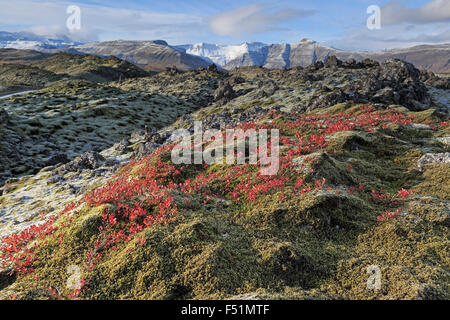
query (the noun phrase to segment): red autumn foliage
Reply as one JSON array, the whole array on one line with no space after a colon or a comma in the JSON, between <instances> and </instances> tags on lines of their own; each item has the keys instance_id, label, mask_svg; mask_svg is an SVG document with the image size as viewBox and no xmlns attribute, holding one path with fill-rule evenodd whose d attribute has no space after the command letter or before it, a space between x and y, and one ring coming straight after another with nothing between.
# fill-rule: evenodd
<instances>
[{"instance_id":1,"label":"red autumn foliage","mask_svg":"<svg viewBox=\"0 0 450 320\"><path fill-rule=\"evenodd\" d=\"M139 161L131 161L103 186L85 194L82 200L68 204L58 215L51 217L43 217L43 223L32 226L19 233L2 238L0 242L0 267L10 267L15 272L25 273L32 272L34 263L40 258L36 254L37 249L47 243L47 237L56 236L56 232L65 227L67 222L61 223L60 228L54 226L55 220L62 215L69 216L69 224L78 213L77 209L82 205L93 207L107 205L101 214L102 225L99 229L99 236L92 249L86 252L87 265L93 269L102 256L102 251L109 249L114 251L120 243L130 241L139 233L157 223L169 223L179 211L175 195L180 195L185 206L189 206L193 196L201 197L204 204L208 203L213 199L227 199L237 203L254 203L263 197L272 193L280 192L279 197L283 200L299 191L302 194L325 189L332 192L332 186L325 187L326 179L321 177L308 183L302 178L298 177L298 168L292 161L297 157L306 155L319 151L325 151L330 142L326 137L335 132L351 130L372 132L377 128L387 128L393 124L407 125L416 122L413 118L392 110L378 111L370 106L360 108L356 114L343 113L310 115L292 113L289 118L272 111L262 116L281 120L268 123L244 122L237 128L244 129L279 129L281 134L280 143L288 150L280 154L280 169L277 175L263 177L255 167L248 164L228 166L221 173L209 171L207 165L197 167L195 176L189 175L183 165L174 165L170 160L164 158L175 145L168 145L160 148L150 155ZM378 203L391 206L396 204L395 197L381 191L368 191L372 200ZM392 212L386 211L378 217L378 221L394 218L400 214L401 209ZM349 186L347 193L364 193L364 186ZM401 189L398 193L398 197L403 198L411 194L412 190ZM74 290L68 294L68 298L78 298L82 292ZM302 167L317 160L312 157L305 159ZM64 232L57 234L59 244L64 242ZM138 238L141 246L145 245L145 238ZM286 192L286 187L293 187L293 193ZM439 126L448 126L447 122L441 122ZM341 189L335 189L336 194L341 194ZM349 173L354 167L350 165L347 169ZM434 129L438 126L430 123ZM55 296L53 288L50 293Z\"/></svg>"}]
</instances>

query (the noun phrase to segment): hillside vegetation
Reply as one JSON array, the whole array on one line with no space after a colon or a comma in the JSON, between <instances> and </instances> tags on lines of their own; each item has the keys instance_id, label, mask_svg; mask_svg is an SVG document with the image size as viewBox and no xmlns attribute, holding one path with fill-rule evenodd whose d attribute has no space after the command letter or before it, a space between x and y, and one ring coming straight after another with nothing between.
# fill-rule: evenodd
<instances>
[{"instance_id":1,"label":"hillside vegetation","mask_svg":"<svg viewBox=\"0 0 450 320\"><path fill-rule=\"evenodd\" d=\"M59 53L51 55L41 55L37 58L33 56L29 58L26 57L19 61L13 60L18 54L7 51L2 55L0 51L0 60L4 63L0 63L0 94L6 94L11 92L15 92L40 89L66 81L73 80L85 80L97 83L102 83L130 78L140 77L149 75L149 73L132 64L114 57L104 58L91 55L85 55L69 53Z\"/></svg>"},{"instance_id":2,"label":"hillside vegetation","mask_svg":"<svg viewBox=\"0 0 450 320\"><path fill-rule=\"evenodd\" d=\"M448 95L448 88L425 86L423 76L413 65L401 61L345 63L331 57L324 63L317 63L306 68L279 70L250 67L224 73L213 67L183 73L172 69L157 75L99 85L83 82L57 86L3 101L2 108L8 117L1 127L3 134L29 130L30 126L22 116L28 112L46 118L53 112L69 119L58 127L46 120L33 127L41 133L51 130L64 142L65 163L35 164L36 174L19 177L12 172L0 195L0 235L0 298L9 299L450 299L449 184L450 179L448 105L436 101ZM170 136L178 127L193 131L194 120L201 120L205 129L277 129L280 133L280 169L276 175L260 175L260 165L247 164L175 165L170 158L177 141ZM76 266L81 272L81 289L67 288L69 266ZM374 265L381 271L381 288L369 289L367 283ZM78 149L80 140L98 143L97 151ZM99 124L94 137L86 133L95 123ZM126 125L118 132L121 121L135 125L134 131ZM100 92L104 101L91 103ZM43 107L49 101L55 102L50 110ZM42 109L29 111L39 101ZM430 76L433 84L442 80ZM69 127L75 132L63 135ZM52 146L44 154L51 155Z\"/></svg>"}]
</instances>

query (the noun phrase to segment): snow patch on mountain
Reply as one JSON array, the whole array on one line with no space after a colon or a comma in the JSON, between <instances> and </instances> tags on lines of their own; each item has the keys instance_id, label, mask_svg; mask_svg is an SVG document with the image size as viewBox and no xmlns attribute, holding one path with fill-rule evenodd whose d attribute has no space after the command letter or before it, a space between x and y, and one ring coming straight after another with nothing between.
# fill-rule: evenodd
<instances>
[{"instance_id":1,"label":"snow patch on mountain","mask_svg":"<svg viewBox=\"0 0 450 320\"><path fill-rule=\"evenodd\" d=\"M56 49L62 49L73 46L81 44L77 42L71 41L67 36L62 36L57 38L40 36L31 33L25 32L13 32L15 33L0 31L0 48L28 49L29 50L44 51L42 52L50 51Z\"/></svg>"},{"instance_id":2,"label":"snow patch on mountain","mask_svg":"<svg viewBox=\"0 0 450 320\"><path fill-rule=\"evenodd\" d=\"M199 43L191 45L187 45L177 46L176 48L185 52L189 54L206 58L211 61L220 66L223 66L232 61L246 54L250 54L251 56L258 57L257 60L262 60L259 57L264 50L267 46L266 44L258 42L251 43L244 43L237 45L221 45L205 43ZM255 61L259 64L264 64L264 61Z\"/></svg>"}]
</instances>

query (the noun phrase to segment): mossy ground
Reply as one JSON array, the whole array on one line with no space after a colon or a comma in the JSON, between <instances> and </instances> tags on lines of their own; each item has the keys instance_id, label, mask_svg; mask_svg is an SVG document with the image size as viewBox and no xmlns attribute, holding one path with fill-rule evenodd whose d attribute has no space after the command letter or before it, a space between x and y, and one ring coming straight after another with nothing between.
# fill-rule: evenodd
<instances>
[{"instance_id":1,"label":"mossy ground","mask_svg":"<svg viewBox=\"0 0 450 320\"><path fill-rule=\"evenodd\" d=\"M57 231L50 236L37 241L47 241L35 252L39 259L35 262L31 273L18 275L13 285L1 291L7 299L12 294L23 299L54 298L47 288L57 289L56 297L65 298L70 291L66 286L68 265L79 265L86 283L80 295L80 299L214 299L247 297L293 299L450 299L450 276L448 200L449 165L429 165L423 173L414 166L426 147L438 152L445 152L449 146L433 142L433 137L442 136L447 128L436 126L435 130L422 131L407 124L387 126L380 122L373 130L355 129L338 131L327 135L325 144L315 150L309 150L311 159L302 158L303 167L284 172L287 182L247 201L243 192L238 199L230 192L245 180L258 182L257 169L234 171L225 165L199 166L185 166L180 176L164 176L165 183L182 183L188 179L198 183L189 185L196 191L183 193L176 190L172 193L179 212L163 223L157 223L135 234L128 240L104 249L94 249L105 234L98 228L104 225L103 214L114 208L114 204L106 203L99 206L84 205L71 216L63 215L56 221ZM146 170L159 162L152 158L121 170L134 179L146 179ZM355 118L364 113L362 108L345 104L323 111L329 115L349 115ZM381 271L381 289L369 290L367 267L377 265ZM392 211L401 208L401 216L377 222L377 217L385 210ZM293 183L299 178L304 179L302 187L312 185L312 191L300 192ZM298 132L306 136L317 133L317 127L306 126ZM397 197L397 191L403 188L415 190L413 194L405 198ZM380 115L389 115L393 110L380 107L370 112ZM440 121L431 112L420 121ZM155 156L163 162L170 158L167 151ZM284 115L272 120L274 125L283 125ZM382 199L373 198L372 190L387 195ZM93 260L86 255L93 251L102 254ZM283 135L294 138L292 129L285 129ZM425 113L415 114L402 110L408 116L422 117ZM317 181L326 181L325 185L317 187Z\"/></svg>"}]
</instances>

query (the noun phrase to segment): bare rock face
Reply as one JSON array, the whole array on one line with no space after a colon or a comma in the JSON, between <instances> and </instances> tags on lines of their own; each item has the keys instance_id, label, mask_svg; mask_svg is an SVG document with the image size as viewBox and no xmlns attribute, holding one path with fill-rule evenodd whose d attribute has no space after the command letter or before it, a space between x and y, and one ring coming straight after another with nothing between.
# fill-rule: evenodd
<instances>
[{"instance_id":1,"label":"bare rock face","mask_svg":"<svg viewBox=\"0 0 450 320\"><path fill-rule=\"evenodd\" d=\"M338 67L342 66L342 61L338 59L337 58L336 56L332 55L327 58L325 62L325 67L329 68L330 67Z\"/></svg>"},{"instance_id":2,"label":"bare rock face","mask_svg":"<svg viewBox=\"0 0 450 320\"><path fill-rule=\"evenodd\" d=\"M431 85L437 88L441 89L445 89L449 90L450 88L450 78L441 78L435 77L432 81L428 82L428 80L426 83Z\"/></svg>"},{"instance_id":3,"label":"bare rock face","mask_svg":"<svg viewBox=\"0 0 450 320\"><path fill-rule=\"evenodd\" d=\"M450 78L442 78L437 76L432 72L428 71L424 71L422 70L420 74L420 80L426 84L430 86L432 86L439 89L450 89Z\"/></svg>"},{"instance_id":4,"label":"bare rock face","mask_svg":"<svg viewBox=\"0 0 450 320\"><path fill-rule=\"evenodd\" d=\"M409 63L398 59L392 59L384 62L377 68L367 76L360 80L359 91L365 93L367 98L372 101L389 104L393 103L402 105L413 111L419 111L428 108L432 102L431 98L426 87L420 80L421 74L419 70Z\"/></svg>"},{"instance_id":5,"label":"bare rock face","mask_svg":"<svg viewBox=\"0 0 450 320\"><path fill-rule=\"evenodd\" d=\"M367 58L362 61L362 65L366 68L375 67L379 66L379 63L377 61Z\"/></svg>"},{"instance_id":6,"label":"bare rock face","mask_svg":"<svg viewBox=\"0 0 450 320\"><path fill-rule=\"evenodd\" d=\"M115 144L114 144L113 148L117 153L122 154L127 152L130 144L129 140L125 138L119 142Z\"/></svg>"},{"instance_id":7,"label":"bare rock face","mask_svg":"<svg viewBox=\"0 0 450 320\"><path fill-rule=\"evenodd\" d=\"M437 154L428 153L423 156L418 160L417 164L419 171L422 171L425 165L430 164L436 163L439 164L443 163L446 164L450 164L450 153L446 152L448 153L435 153Z\"/></svg>"},{"instance_id":8,"label":"bare rock face","mask_svg":"<svg viewBox=\"0 0 450 320\"><path fill-rule=\"evenodd\" d=\"M307 110L309 111L325 106L330 106L347 101L348 97L346 93L340 89L336 89L332 91L320 96L313 101L311 103Z\"/></svg>"},{"instance_id":9,"label":"bare rock face","mask_svg":"<svg viewBox=\"0 0 450 320\"><path fill-rule=\"evenodd\" d=\"M64 164L68 162L69 162L69 160L66 155L67 154L61 153L60 152L55 154L50 157L46 164L47 166L51 166L59 164Z\"/></svg>"},{"instance_id":10,"label":"bare rock face","mask_svg":"<svg viewBox=\"0 0 450 320\"><path fill-rule=\"evenodd\" d=\"M101 165L105 160L105 158L97 152L93 151L89 151L91 152L87 152L76 158L72 161L66 164L65 168L70 171L80 171L84 169L88 169L92 170L100 167Z\"/></svg>"},{"instance_id":11,"label":"bare rock face","mask_svg":"<svg viewBox=\"0 0 450 320\"><path fill-rule=\"evenodd\" d=\"M421 72L417 69L410 63L397 59L390 59L382 63L380 67L380 80L386 80L400 82L407 80L418 80Z\"/></svg>"},{"instance_id":12,"label":"bare rock face","mask_svg":"<svg viewBox=\"0 0 450 320\"><path fill-rule=\"evenodd\" d=\"M228 82L221 82L218 87L215 91L213 95L215 100L220 103L225 104L237 97L236 93Z\"/></svg>"}]
</instances>

